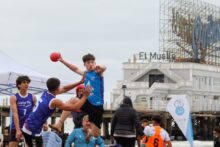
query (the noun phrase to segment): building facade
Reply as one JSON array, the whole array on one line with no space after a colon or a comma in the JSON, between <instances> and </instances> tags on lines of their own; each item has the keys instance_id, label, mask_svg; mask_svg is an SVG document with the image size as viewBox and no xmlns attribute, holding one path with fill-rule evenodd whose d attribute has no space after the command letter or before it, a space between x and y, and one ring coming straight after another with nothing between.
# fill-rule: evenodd
<instances>
[{"instance_id":1,"label":"building facade","mask_svg":"<svg viewBox=\"0 0 220 147\"><path fill-rule=\"evenodd\" d=\"M125 94L126 95L131 97L133 101L134 105L138 110L151 111L166 111L166 105L170 99L168 95L187 95L189 102L191 106L192 112L212 112L220 111L220 67L211 65L194 63L188 62L185 63L173 62L172 63L166 62L167 63L159 62L139 63L135 62L124 62L123 65L123 80L117 82L117 88L113 90L112 95L113 104L113 108L117 108L123 98L123 92L122 85L126 85Z\"/></svg>"}]
</instances>

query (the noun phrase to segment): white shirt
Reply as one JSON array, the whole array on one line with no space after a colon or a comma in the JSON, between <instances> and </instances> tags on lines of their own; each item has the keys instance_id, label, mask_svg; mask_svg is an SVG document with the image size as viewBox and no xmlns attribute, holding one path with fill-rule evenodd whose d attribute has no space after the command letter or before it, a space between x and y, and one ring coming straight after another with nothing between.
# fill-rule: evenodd
<instances>
[{"instance_id":1,"label":"white shirt","mask_svg":"<svg viewBox=\"0 0 220 147\"><path fill-rule=\"evenodd\" d=\"M155 127L147 126L144 128L144 134L148 137L153 136L155 133ZM161 138L165 141L170 141L170 139L169 135L166 130L165 131L162 127L161 130L160 134Z\"/></svg>"}]
</instances>

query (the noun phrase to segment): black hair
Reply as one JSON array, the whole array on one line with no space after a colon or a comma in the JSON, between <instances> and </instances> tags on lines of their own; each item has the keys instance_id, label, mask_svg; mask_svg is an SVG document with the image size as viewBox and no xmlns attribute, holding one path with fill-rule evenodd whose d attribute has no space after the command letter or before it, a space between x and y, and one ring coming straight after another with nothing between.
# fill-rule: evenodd
<instances>
[{"instance_id":1,"label":"black hair","mask_svg":"<svg viewBox=\"0 0 220 147\"><path fill-rule=\"evenodd\" d=\"M85 55L82 57L82 59L84 63L91 60L95 60L95 56L92 54L89 53Z\"/></svg>"},{"instance_id":2,"label":"black hair","mask_svg":"<svg viewBox=\"0 0 220 147\"><path fill-rule=\"evenodd\" d=\"M31 81L29 77L24 75L20 76L16 79L16 86L19 90L20 89L18 85L22 85L20 84L26 82L30 83Z\"/></svg>"},{"instance_id":3,"label":"black hair","mask_svg":"<svg viewBox=\"0 0 220 147\"><path fill-rule=\"evenodd\" d=\"M156 115L152 117L152 120L159 124L163 123L162 122L162 119L160 115Z\"/></svg>"},{"instance_id":4,"label":"black hair","mask_svg":"<svg viewBox=\"0 0 220 147\"><path fill-rule=\"evenodd\" d=\"M141 122L143 123L144 122L148 123L148 120L146 119L142 119Z\"/></svg>"},{"instance_id":5,"label":"black hair","mask_svg":"<svg viewBox=\"0 0 220 147\"><path fill-rule=\"evenodd\" d=\"M133 106L131 98L127 96L125 96L125 98L123 100L123 104L126 104L133 108Z\"/></svg>"},{"instance_id":6,"label":"black hair","mask_svg":"<svg viewBox=\"0 0 220 147\"><path fill-rule=\"evenodd\" d=\"M218 132L219 134L220 132L220 127L216 127L215 129L214 127L214 131Z\"/></svg>"},{"instance_id":7,"label":"black hair","mask_svg":"<svg viewBox=\"0 0 220 147\"><path fill-rule=\"evenodd\" d=\"M59 88L60 84L60 80L57 78L49 78L46 83L47 85L47 89L48 87L49 92L53 92Z\"/></svg>"}]
</instances>

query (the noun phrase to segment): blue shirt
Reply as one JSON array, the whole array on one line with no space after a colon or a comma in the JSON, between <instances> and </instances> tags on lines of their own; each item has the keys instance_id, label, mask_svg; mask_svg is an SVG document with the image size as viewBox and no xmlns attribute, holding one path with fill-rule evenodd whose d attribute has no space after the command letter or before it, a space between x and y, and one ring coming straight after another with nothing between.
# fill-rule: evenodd
<instances>
[{"instance_id":1,"label":"blue shirt","mask_svg":"<svg viewBox=\"0 0 220 147\"><path fill-rule=\"evenodd\" d=\"M43 132L42 135L43 143L44 147L61 147L62 145L62 140L56 133L49 131L45 131L47 132Z\"/></svg>"},{"instance_id":2,"label":"blue shirt","mask_svg":"<svg viewBox=\"0 0 220 147\"><path fill-rule=\"evenodd\" d=\"M104 143L103 139L100 137L96 138L92 136L90 139L90 140L87 144L86 139L86 135L82 128L77 128L79 129L74 129L73 131L68 137L65 144L65 147L71 147L71 144L74 143L74 147L94 147L96 145L100 145L98 146L103 147L105 146Z\"/></svg>"},{"instance_id":3,"label":"blue shirt","mask_svg":"<svg viewBox=\"0 0 220 147\"><path fill-rule=\"evenodd\" d=\"M23 127L23 131L24 131L30 135L34 135L39 134L37 135L41 134L42 129L43 125L52 114L55 110L56 109L51 109L49 106L51 101L56 97L47 91L45 91L42 95L40 99L38 101L36 106L33 111L26 120L24 126L27 130L25 131Z\"/></svg>"},{"instance_id":4,"label":"blue shirt","mask_svg":"<svg viewBox=\"0 0 220 147\"><path fill-rule=\"evenodd\" d=\"M86 71L85 82L85 86L90 85L92 87L92 91L89 96L88 99L89 102L93 105L98 106L102 106L104 103L104 81L102 76L98 74L97 74L95 70L91 71Z\"/></svg>"},{"instance_id":5,"label":"blue shirt","mask_svg":"<svg viewBox=\"0 0 220 147\"><path fill-rule=\"evenodd\" d=\"M32 112L34 104L33 98L32 94L28 93L26 97L22 97L20 94L16 93L15 95L16 99L17 109L19 120L19 127L22 128L24 124L25 121L31 112ZM10 127L11 131L13 129L15 129L14 119L12 111L12 108L10 111L11 120Z\"/></svg>"}]
</instances>

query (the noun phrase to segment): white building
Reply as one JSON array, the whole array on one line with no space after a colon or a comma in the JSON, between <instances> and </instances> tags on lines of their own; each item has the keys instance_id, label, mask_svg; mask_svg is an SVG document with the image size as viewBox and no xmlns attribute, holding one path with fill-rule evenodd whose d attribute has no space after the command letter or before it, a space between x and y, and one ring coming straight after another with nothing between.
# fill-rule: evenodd
<instances>
[{"instance_id":1,"label":"white building","mask_svg":"<svg viewBox=\"0 0 220 147\"><path fill-rule=\"evenodd\" d=\"M112 95L113 105L113 109L117 108L122 101L124 92L127 96L131 97L135 108L140 111L166 111L166 106L169 99L169 95L187 94L193 112L205 112L220 111L220 67L210 65L187 62L183 63L177 62L162 62L158 61L154 62L153 61L146 63L146 61L142 62L137 62L134 58L134 61L130 61L123 63L123 80L117 82L117 89L113 89ZM126 88L123 92L122 86L126 84Z\"/></svg>"}]
</instances>

